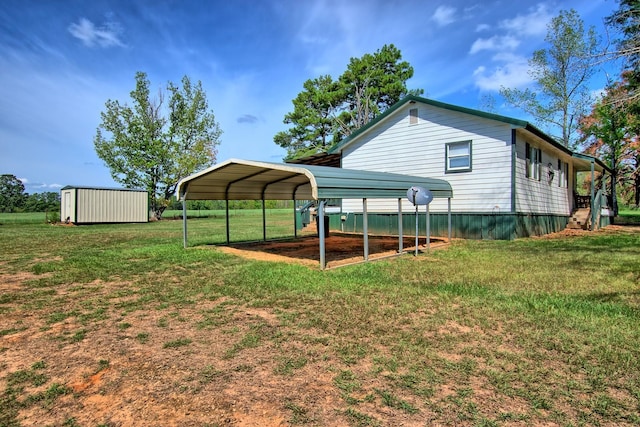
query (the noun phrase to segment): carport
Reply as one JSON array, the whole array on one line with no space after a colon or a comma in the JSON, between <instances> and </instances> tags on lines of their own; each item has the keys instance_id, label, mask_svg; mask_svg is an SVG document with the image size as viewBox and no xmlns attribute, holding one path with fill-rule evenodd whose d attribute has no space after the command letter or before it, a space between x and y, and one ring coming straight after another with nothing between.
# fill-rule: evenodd
<instances>
[{"instance_id":1,"label":"carport","mask_svg":"<svg viewBox=\"0 0 640 427\"><path fill-rule=\"evenodd\" d=\"M363 213L364 261L368 259L367 199L393 198L398 200L398 216L402 217L402 199L406 197L408 189L414 185L430 190L435 198L448 198L448 237L451 238L451 200L453 196L450 184L445 180L389 173L346 169L324 166L298 165L231 159L180 180L177 187L178 198L183 201L183 237L184 247L188 247L187 236L186 200L226 200L226 224L227 244L230 244L229 227L229 200L262 200L263 236L266 241L266 227L265 200L315 200L318 205L318 225L320 260L321 269L326 268L325 255L324 211L327 199L363 199ZM398 228L399 240L399 252L402 252L402 223L400 219ZM294 236L297 236L294 202Z\"/></svg>"}]
</instances>

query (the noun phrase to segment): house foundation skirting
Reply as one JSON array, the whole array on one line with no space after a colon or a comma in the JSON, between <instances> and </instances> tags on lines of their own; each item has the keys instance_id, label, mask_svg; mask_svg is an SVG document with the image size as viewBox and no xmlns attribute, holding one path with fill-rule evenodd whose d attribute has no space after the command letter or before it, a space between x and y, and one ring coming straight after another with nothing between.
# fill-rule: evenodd
<instances>
[{"instance_id":1,"label":"house foundation skirting","mask_svg":"<svg viewBox=\"0 0 640 427\"><path fill-rule=\"evenodd\" d=\"M496 240L511 240L517 238L542 235L560 231L566 228L569 216L544 214L508 213L451 213L452 238ZM368 229L371 234L378 234L397 235L398 225L398 213L382 213L368 212ZM329 214L329 226L330 230L361 233L363 221L362 213ZM448 225L446 213L432 213L430 215L430 232L433 237L447 237ZM402 214L403 229L408 231L415 230L415 214L411 212ZM426 215L420 211L418 220L420 235L426 235Z\"/></svg>"}]
</instances>

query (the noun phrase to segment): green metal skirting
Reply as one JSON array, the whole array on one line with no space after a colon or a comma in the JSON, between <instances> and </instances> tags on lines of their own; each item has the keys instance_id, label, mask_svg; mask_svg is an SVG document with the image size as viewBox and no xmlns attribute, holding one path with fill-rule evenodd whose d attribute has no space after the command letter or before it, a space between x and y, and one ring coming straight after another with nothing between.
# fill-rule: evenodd
<instances>
[{"instance_id":1,"label":"green metal skirting","mask_svg":"<svg viewBox=\"0 0 640 427\"><path fill-rule=\"evenodd\" d=\"M534 236L547 234L563 230L567 226L568 216L528 214L503 214L452 213L451 217L452 225L452 237L481 240L511 240L517 238ZM398 235L398 215L389 213L368 213L368 226L370 234L377 234ZM341 215L336 214L330 215L330 230L362 233L362 213L341 214L346 217L346 221L341 221ZM435 237L447 237L447 213L430 213L430 220L431 235ZM402 218L403 222L403 234L408 235L415 235L415 213L404 213ZM426 235L425 216L424 211L419 213L419 234Z\"/></svg>"}]
</instances>

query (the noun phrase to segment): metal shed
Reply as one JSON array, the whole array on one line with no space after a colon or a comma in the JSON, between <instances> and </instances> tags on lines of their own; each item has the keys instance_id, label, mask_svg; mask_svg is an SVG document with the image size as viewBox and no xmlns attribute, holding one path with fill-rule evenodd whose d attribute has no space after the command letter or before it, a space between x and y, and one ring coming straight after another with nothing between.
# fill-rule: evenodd
<instances>
[{"instance_id":1,"label":"metal shed","mask_svg":"<svg viewBox=\"0 0 640 427\"><path fill-rule=\"evenodd\" d=\"M66 186L61 189L61 220L77 224L108 223L135 223L148 222L149 216L149 199L147 191L134 189Z\"/></svg>"},{"instance_id":2,"label":"metal shed","mask_svg":"<svg viewBox=\"0 0 640 427\"><path fill-rule=\"evenodd\" d=\"M364 216L363 226L364 242L364 259L368 261L368 242L366 212L368 198L389 198L398 199L398 214L402 215L402 199L406 197L408 189L413 186L419 186L430 190L435 198L447 198L450 219L452 191L450 184L443 180L389 173L354 170L323 166L298 165L231 159L183 179L178 183L177 192L179 199L183 201L183 224L184 246L187 247L187 229L186 200L263 200L263 232L265 229L264 200L314 200L318 202L320 249L320 266L325 269L324 223L323 218L326 199L362 199ZM399 221L399 251L402 251L402 221ZM229 244L229 219L227 202L227 242Z\"/></svg>"}]
</instances>

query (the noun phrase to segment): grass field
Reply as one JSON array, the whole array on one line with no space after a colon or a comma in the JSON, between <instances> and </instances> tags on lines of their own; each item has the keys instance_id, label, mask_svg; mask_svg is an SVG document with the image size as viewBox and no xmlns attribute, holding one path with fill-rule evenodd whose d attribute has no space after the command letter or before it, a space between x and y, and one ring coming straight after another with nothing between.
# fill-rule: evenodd
<instances>
[{"instance_id":1,"label":"grass field","mask_svg":"<svg viewBox=\"0 0 640 427\"><path fill-rule=\"evenodd\" d=\"M547 425L640 425L640 227L613 227L588 235L502 241L456 241L446 250L326 271L291 264L251 261L227 255L205 244L224 241L224 218L189 220L189 249L182 249L182 221L69 227L0 221L0 426L32 425L103 426L128 425L307 425L330 426L454 425L473 426ZM260 217L245 212L232 220L232 239L261 238ZM290 235L291 211L270 212L268 236Z\"/></svg>"}]
</instances>

